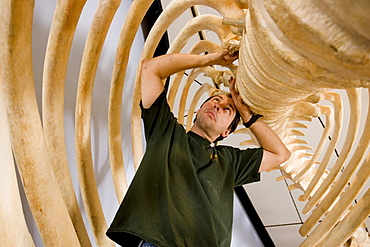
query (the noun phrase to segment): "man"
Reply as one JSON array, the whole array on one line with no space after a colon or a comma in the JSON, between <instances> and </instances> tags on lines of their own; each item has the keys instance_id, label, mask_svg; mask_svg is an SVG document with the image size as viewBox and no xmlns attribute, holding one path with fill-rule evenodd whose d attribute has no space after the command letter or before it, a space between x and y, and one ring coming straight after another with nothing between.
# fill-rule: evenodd
<instances>
[{"instance_id":1,"label":"man","mask_svg":"<svg viewBox=\"0 0 370 247\"><path fill-rule=\"evenodd\" d=\"M285 162L291 154L279 138L257 115L253 115L234 88L235 78L230 80L231 97L224 95L215 96L204 103L198 111L195 122L187 134L182 125L178 124L170 110L166 100L166 93L162 80L175 73L187 69L212 65L228 66L238 58L225 51L205 55L173 54L143 60L141 72L141 91L142 97L141 106L147 144L145 155L125 197L107 233L108 237L123 246L194 247L203 247L230 246L233 211L233 187L260 180L259 173ZM233 147L210 145L216 140L227 136L234 130L230 127L237 113L257 138L261 148L241 150Z\"/></svg>"}]
</instances>

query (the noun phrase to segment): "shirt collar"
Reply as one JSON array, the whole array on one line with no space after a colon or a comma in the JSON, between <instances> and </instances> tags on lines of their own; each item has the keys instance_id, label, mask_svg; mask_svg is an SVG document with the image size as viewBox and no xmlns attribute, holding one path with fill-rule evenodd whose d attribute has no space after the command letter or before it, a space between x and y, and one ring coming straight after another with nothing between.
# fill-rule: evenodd
<instances>
[{"instance_id":1,"label":"shirt collar","mask_svg":"<svg viewBox=\"0 0 370 247\"><path fill-rule=\"evenodd\" d=\"M191 131L186 132L193 138L201 145L205 147L209 147L211 143L210 141Z\"/></svg>"}]
</instances>

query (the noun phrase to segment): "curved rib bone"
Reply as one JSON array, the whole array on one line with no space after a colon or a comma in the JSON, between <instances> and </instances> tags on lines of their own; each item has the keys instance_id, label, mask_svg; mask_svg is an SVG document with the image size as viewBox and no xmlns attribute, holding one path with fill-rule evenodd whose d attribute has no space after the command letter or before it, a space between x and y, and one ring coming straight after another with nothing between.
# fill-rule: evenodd
<instances>
[{"instance_id":1,"label":"curved rib bone","mask_svg":"<svg viewBox=\"0 0 370 247\"><path fill-rule=\"evenodd\" d=\"M43 78L43 96L42 100L43 118L43 125L46 141L50 154L56 177L71 218L79 238L80 243L87 246L91 246L90 241L80 213L76 197L72 192L74 189L70 175L64 134L64 90L66 74L69 56L73 38L79 17L86 0L80 0L78 1L72 1L58 2L54 15L49 36L45 60Z\"/></svg>"},{"instance_id":2,"label":"curved rib bone","mask_svg":"<svg viewBox=\"0 0 370 247\"><path fill-rule=\"evenodd\" d=\"M0 231L0 246L34 246L33 240L28 230L24 216L22 206L16 175L14 160L12 154L11 146L10 131L7 120L6 107L2 87L0 87L0 137L1 141L0 150L0 187L2 188L0 191L0 197L3 203L0 203L0 221L2 224ZM2 85L1 80L1 75L0 78L0 85Z\"/></svg>"},{"instance_id":3,"label":"curved rib bone","mask_svg":"<svg viewBox=\"0 0 370 247\"><path fill-rule=\"evenodd\" d=\"M357 227L363 223L370 214L370 189L368 189L364 196L360 200L351 210L328 234L317 246L324 247L339 246L343 246L345 243L347 238L349 240L353 232L356 231ZM366 232L365 239L362 243L358 243L358 246L366 246L369 240L369 236ZM367 166L370 166L369 160L367 162ZM342 238L338 238L339 235Z\"/></svg>"},{"instance_id":4,"label":"curved rib bone","mask_svg":"<svg viewBox=\"0 0 370 247\"><path fill-rule=\"evenodd\" d=\"M29 204L42 238L45 245L66 246L80 246L77 236L52 168L52 163L45 140L37 104L32 71L31 41L33 1L9 1L1 3L6 6L0 9L1 23L0 35L1 55L0 59L2 79L1 81L4 92L13 151ZM60 225L64 227L55 227Z\"/></svg>"},{"instance_id":5,"label":"curved rib bone","mask_svg":"<svg viewBox=\"0 0 370 247\"><path fill-rule=\"evenodd\" d=\"M317 160L319 156L324 148L326 141L329 137L331 132L334 120L334 117L332 113L332 108L327 106L320 106L320 113L326 115L327 123L318 145L315 152L308 165L294 178L296 181L300 179L313 165Z\"/></svg>"},{"instance_id":6,"label":"curved rib bone","mask_svg":"<svg viewBox=\"0 0 370 247\"><path fill-rule=\"evenodd\" d=\"M301 236L306 236L308 233L319 220L323 215L324 213L328 211L345 187L349 182L353 174L357 168L361 166L361 160L364 158L366 151L370 146L370 132L366 131L370 126L370 109L366 120L366 124L357 148L350 161L348 165L344 169L342 174L321 203L320 203L305 222L300 229ZM364 163L362 166L365 166Z\"/></svg>"},{"instance_id":7,"label":"curved rib bone","mask_svg":"<svg viewBox=\"0 0 370 247\"><path fill-rule=\"evenodd\" d=\"M222 18L214 15L206 14L208 15L202 15L194 18L190 20L176 37L172 43L170 49L169 47L168 53L177 53L181 51L181 50L186 44L193 35L202 30L210 30L216 33L221 41L227 40L229 38L235 36L231 33L230 26L222 26Z\"/></svg>"},{"instance_id":8,"label":"curved rib bone","mask_svg":"<svg viewBox=\"0 0 370 247\"><path fill-rule=\"evenodd\" d=\"M308 196L315 191L315 188L320 185L319 181L322 180L324 174L328 165L332 154L338 141L340 132L342 127L342 103L339 94L333 92L324 93L325 97L322 99L331 101L334 105L335 113L332 117L335 122L334 127L333 134L330 140L330 143L327 148L326 152L322 161L315 175L309 185L305 191L304 195L299 199L302 201L307 200ZM325 126L325 129L330 128L330 121L326 121L329 123L329 126ZM323 133L323 137L326 135ZM329 115L329 120L331 117ZM311 159L314 159L315 155L314 157Z\"/></svg>"},{"instance_id":9,"label":"curved rib bone","mask_svg":"<svg viewBox=\"0 0 370 247\"><path fill-rule=\"evenodd\" d=\"M351 128L348 129L347 135L345 139L346 141L341 151L341 154L333 166L327 178L323 182L315 193L308 201L301 213L307 214L326 192L329 188L335 179L338 175L343 166L349 157L350 151L353 147L355 140L356 135L358 131L360 122L360 109L361 103L359 95L360 90L356 89L348 89L349 102L351 111L350 114L351 124Z\"/></svg>"},{"instance_id":10,"label":"curved rib bone","mask_svg":"<svg viewBox=\"0 0 370 247\"><path fill-rule=\"evenodd\" d=\"M316 246L317 243L324 238L329 231L331 231L343 215L348 209L358 194L366 183L370 175L370 155L368 158L360 168L356 176L347 189L332 209L328 213L323 221L310 235L311 237L306 239L301 245L302 247L307 246ZM365 210L364 214L358 216L359 223L355 224L355 226L361 225L368 216L370 211L369 204L367 204L364 209ZM349 238L336 238L335 240L331 239L332 242L337 242L333 245L338 247L338 242L345 241ZM369 189L366 196L366 193L364 197L364 202L369 201ZM306 228L301 227L301 234L305 233ZM364 207L361 202L358 208ZM341 220L341 224L345 224L346 221ZM347 234L351 231L346 230Z\"/></svg>"},{"instance_id":11,"label":"curved rib bone","mask_svg":"<svg viewBox=\"0 0 370 247\"><path fill-rule=\"evenodd\" d=\"M154 0L135 0L130 7L130 9L126 17L125 22L120 35L112 77L109 103L108 126L109 148L109 154L112 172L115 185L116 193L119 201L122 201L124 195L127 190L128 186L125 182L120 186L121 182L119 181L126 181L126 176L123 172L124 167L123 163L121 133L121 115L122 95L127 65L131 47L137 31L141 22L143 19L146 12L149 8L153 1ZM138 135L138 137L133 145L134 160L138 161L142 155L141 130L137 128L132 128L132 136ZM135 114L139 114L137 111L133 111L132 113L133 119ZM134 91L134 95L138 95L138 88ZM133 105L133 109L137 109L138 106Z\"/></svg>"},{"instance_id":12,"label":"curved rib bone","mask_svg":"<svg viewBox=\"0 0 370 247\"><path fill-rule=\"evenodd\" d=\"M112 0L108 1L101 1L99 5L96 13L86 42L86 46L83 55L77 92L75 122L76 161L78 170L80 186L85 208L98 246L114 246L113 242L106 237L105 233L108 227L104 216L98 193L94 171L91 151L90 128L92 97L94 81L98 62L103 44L111 22L120 3L120 0ZM121 181L125 184L126 180L114 180L116 183ZM115 186L121 186L121 182L120 184Z\"/></svg>"}]
</instances>

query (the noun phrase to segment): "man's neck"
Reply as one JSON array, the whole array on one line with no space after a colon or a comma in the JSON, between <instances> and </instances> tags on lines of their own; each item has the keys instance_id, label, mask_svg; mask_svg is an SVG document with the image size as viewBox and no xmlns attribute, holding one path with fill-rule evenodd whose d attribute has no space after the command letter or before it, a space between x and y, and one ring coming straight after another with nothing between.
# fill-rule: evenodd
<instances>
[{"instance_id":1,"label":"man's neck","mask_svg":"<svg viewBox=\"0 0 370 247\"><path fill-rule=\"evenodd\" d=\"M204 138L210 142L212 143L217 137L212 136L212 135L207 132L206 132L195 125L193 125L190 130L191 131Z\"/></svg>"}]
</instances>

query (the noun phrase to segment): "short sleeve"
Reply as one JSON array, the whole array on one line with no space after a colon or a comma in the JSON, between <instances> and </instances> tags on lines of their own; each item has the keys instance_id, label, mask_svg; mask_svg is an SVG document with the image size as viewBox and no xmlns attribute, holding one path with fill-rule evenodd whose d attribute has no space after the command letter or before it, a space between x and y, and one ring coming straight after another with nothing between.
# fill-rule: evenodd
<instances>
[{"instance_id":1,"label":"short sleeve","mask_svg":"<svg viewBox=\"0 0 370 247\"><path fill-rule=\"evenodd\" d=\"M263 148L249 148L251 149L239 150L237 152L237 161L234 168L235 170L235 176L234 187L249 183L256 182L260 181L260 175L259 170L262 159L263 153Z\"/></svg>"},{"instance_id":2,"label":"short sleeve","mask_svg":"<svg viewBox=\"0 0 370 247\"><path fill-rule=\"evenodd\" d=\"M140 107L142 111L142 118L144 123L145 135L146 141L149 142L158 138L162 136L165 132L172 121L176 121L175 117L171 111L166 99L166 90L164 90L158 97L152 105L148 108L143 108L142 102L140 102Z\"/></svg>"}]
</instances>

